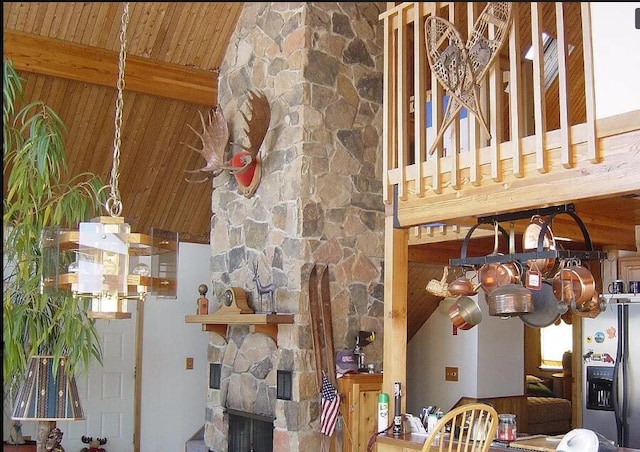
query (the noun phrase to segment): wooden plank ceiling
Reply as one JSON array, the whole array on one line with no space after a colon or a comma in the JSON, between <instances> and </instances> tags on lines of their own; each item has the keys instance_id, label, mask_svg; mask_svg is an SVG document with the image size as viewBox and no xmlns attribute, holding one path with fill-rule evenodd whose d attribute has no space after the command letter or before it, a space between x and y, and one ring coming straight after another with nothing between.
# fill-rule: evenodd
<instances>
[{"instance_id":1,"label":"wooden plank ceiling","mask_svg":"<svg viewBox=\"0 0 640 452\"><path fill-rule=\"evenodd\" d=\"M119 170L119 184L123 205L122 214L135 232L147 233L151 227L178 232L181 241L209 244L212 182L196 184L187 182L185 170L202 168L205 163L201 156L186 146L199 147L199 140L189 127L200 128L199 112L205 113L216 105L218 71L243 6L242 2L217 3L209 2L131 2L127 38L127 53ZM113 164L116 88L123 4L111 2L3 2L3 49L5 59L11 58L24 79L25 101L42 100L60 115L69 130L65 142L70 175L90 170L109 182Z\"/></svg>"},{"instance_id":2,"label":"wooden plank ceiling","mask_svg":"<svg viewBox=\"0 0 640 452\"><path fill-rule=\"evenodd\" d=\"M185 2L131 2L127 36L127 51L119 183L124 208L122 213L135 231L145 233L152 227L179 232L181 241L209 244L210 220L215 210L211 205L212 183L195 184L186 182L186 170L204 166L203 158L186 146L198 146L198 139L189 126L200 128L198 111L205 113L216 104L218 70L244 3ZM11 58L25 80L25 101L41 99L59 113L68 128L66 143L70 174L89 171L99 174L105 182L109 180L113 163L114 119L117 71L123 4L110 2L3 2L3 58ZM634 225L640 224L640 199L632 196L576 203L576 211L588 227L594 244L635 250ZM413 254L427 254L432 262L444 262L459 255L461 241L413 247ZM570 237L581 237L571 218L559 218L554 223L554 234ZM460 222L475 224L475 218L459 218ZM525 225L518 226L520 233Z\"/></svg>"}]
</instances>

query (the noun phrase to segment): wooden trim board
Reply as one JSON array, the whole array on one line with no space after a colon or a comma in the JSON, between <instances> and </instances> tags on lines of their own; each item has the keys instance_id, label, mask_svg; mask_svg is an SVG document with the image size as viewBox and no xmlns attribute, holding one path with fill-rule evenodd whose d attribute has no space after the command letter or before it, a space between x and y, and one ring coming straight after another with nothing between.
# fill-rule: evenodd
<instances>
[{"instance_id":1,"label":"wooden trim board","mask_svg":"<svg viewBox=\"0 0 640 452\"><path fill-rule=\"evenodd\" d=\"M518 439L509 444L509 449L532 451L552 452L555 451L563 435L555 436L550 436L534 435L534 436Z\"/></svg>"}]
</instances>

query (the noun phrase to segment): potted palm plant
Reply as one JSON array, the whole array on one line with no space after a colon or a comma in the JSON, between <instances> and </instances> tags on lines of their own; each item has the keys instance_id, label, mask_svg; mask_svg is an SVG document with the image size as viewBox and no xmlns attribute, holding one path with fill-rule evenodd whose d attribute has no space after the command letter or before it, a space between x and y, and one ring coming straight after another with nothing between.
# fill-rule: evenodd
<instances>
[{"instance_id":1,"label":"potted palm plant","mask_svg":"<svg viewBox=\"0 0 640 452\"><path fill-rule=\"evenodd\" d=\"M41 239L43 232L53 227L72 228L99 213L104 185L98 176L91 173L68 176L63 140L66 128L62 120L51 108L39 101L23 104L23 81L10 60L4 60L3 88L3 176L4 180L3 221L3 365L5 414L10 407L15 394L23 379L30 357L38 355L51 355L57 363L60 357L65 357L67 373L72 375L86 370L94 358L101 364L102 350L93 320L87 317L87 307L68 292L43 293L41 286L43 273ZM51 425L44 425L47 429L43 434L38 427L38 449L44 451L44 440ZM19 434L6 442L17 443L22 441ZM11 429L19 432L19 425Z\"/></svg>"}]
</instances>

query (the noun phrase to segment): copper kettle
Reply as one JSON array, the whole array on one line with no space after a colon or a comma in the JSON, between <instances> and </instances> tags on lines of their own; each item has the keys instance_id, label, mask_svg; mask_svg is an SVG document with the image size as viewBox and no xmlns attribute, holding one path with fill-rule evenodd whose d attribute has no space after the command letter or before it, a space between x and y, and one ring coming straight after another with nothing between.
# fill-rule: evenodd
<instances>
[{"instance_id":1,"label":"copper kettle","mask_svg":"<svg viewBox=\"0 0 640 452\"><path fill-rule=\"evenodd\" d=\"M448 284L448 289L451 294L455 296L467 296L476 295L481 284L476 284L470 279L466 277L462 276L452 281Z\"/></svg>"}]
</instances>

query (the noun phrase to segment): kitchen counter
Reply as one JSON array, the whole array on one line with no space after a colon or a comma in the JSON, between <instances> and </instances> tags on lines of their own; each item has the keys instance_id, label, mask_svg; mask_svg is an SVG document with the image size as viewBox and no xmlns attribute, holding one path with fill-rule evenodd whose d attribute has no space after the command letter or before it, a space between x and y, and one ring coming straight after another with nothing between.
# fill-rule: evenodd
<instances>
[{"instance_id":1,"label":"kitchen counter","mask_svg":"<svg viewBox=\"0 0 640 452\"><path fill-rule=\"evenodd\" d=\"M390 431L385 434L378 435L376 439L376 452L400 452L421 451L426 437L425 435L406 433L395 437ZM493 452L515 451L522 449L511 448L506 445L500 445L496 444L491 446L490 451ZM614 450L617 452L640 452L640 449L619 447Z\"/></svg>"}]
</instances>

